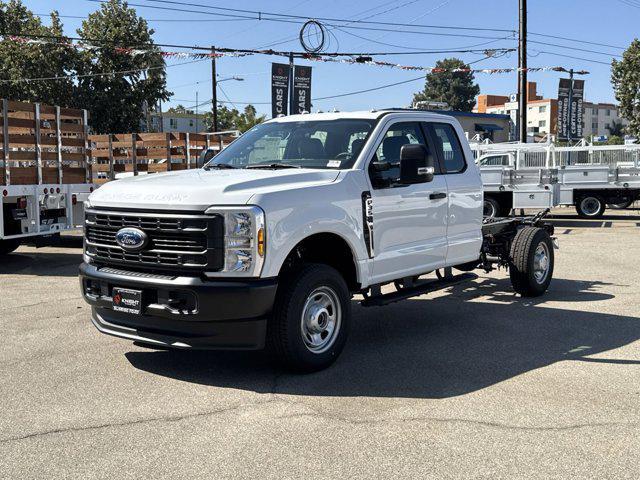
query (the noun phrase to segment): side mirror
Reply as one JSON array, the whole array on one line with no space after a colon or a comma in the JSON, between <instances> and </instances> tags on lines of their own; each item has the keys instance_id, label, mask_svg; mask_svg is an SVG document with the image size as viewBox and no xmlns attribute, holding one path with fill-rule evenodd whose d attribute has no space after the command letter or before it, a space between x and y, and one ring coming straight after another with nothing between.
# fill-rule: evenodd
<instances>
[{"instance_id":1,"label":"side mirror","mask_svg":"<svg viewBox=\"0 0 640 480\"><path fill-rule=\"evenodd\" d=\"M197 159L197 168L201 168L210 160L214 157L216 153L214 150L210 149L203 149Z\"/></svg>"},{"instance_id":2,"label":"side mirror","mask_svg":"<svg viewBox=\"0 0 640 480\"><path fill-rule=\"evenodd\" d=\"M412 184L429 182L433 180L434 174L434 164L433 157L429 155L425 146L420 144L409 144L401 146L400 157L400 184Z\"/></svg>"}]
</instances>

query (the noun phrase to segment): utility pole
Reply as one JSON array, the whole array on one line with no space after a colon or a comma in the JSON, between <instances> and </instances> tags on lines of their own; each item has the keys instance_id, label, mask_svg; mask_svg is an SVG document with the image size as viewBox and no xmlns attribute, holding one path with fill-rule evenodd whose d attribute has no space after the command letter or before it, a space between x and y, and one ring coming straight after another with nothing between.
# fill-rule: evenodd
<instances>
[{"instance_id":1,"label":"utility pole","mask_svg":"<svg viewBox=\"0 0 640 480\"><path fill-rule=\"evenodd\" d=\"M295 111L294 85L294 60L293 53L289 53L289 66L290 70L289 81L289 115L293 115Z\"/></svg>"},{"instance_id":2,"label":"utility pole","mask_svg":"<svg viewBox=\"0 0 640 480\"><path fill-rule=\"evenodd\" d=\"M527 4L526 0L519 0L519 43L518 50L519 54L518 71L518 106L519 128L519 137L520 141L526 143L527 139Z\"/></svg>"},{"instance_id":3,"label":"utility pole","mask_svg":"<svg viewBox=\"0 0 640 480\"><path fill-rule=\"evenodd\" d=\"M217 87L216 66L215 47L211 45L211 61L212 83L212 105L213 127L213 132L218 132L218 125L217 102Z\"/></svg>"}]
</instances>

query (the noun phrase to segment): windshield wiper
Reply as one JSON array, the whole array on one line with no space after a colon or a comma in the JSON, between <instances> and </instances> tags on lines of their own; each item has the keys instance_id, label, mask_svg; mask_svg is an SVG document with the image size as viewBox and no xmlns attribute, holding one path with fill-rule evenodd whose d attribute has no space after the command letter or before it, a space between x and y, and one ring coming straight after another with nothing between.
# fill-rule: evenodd
<instances>
[{"instance_id":1,"label":"windshield wiper","mask_svg":"<svg viewBox=\"0 0 640 480\"><path fill-rule=\"evenodd\" d=\"M244 168L251 169L274 169L297 168L302 168L299 166L290 164L282 163L273 163L269 164L261 164L249 165Z\"/></svg>"},{"instance_id":2,"label":"windshield wiper","mask_svg":"<svg viewBox=\"0 0 640 480\"><path fill-rule=\"evenodd\" d=\"M203 168L204 170L215 169L234 169L238 168L234 166L229 164L217 163L213 163L215 164L209 164L204 166Z\"/></svg>"}]
</instances>

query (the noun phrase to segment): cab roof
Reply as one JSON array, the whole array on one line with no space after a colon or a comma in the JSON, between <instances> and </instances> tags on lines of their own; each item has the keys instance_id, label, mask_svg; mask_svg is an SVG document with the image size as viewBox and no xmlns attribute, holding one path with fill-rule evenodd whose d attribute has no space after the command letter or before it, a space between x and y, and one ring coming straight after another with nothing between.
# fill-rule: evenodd
<instances>
[{"instance_id":1,"label":"cab roof","mask_svg":"<svg viewBox=\"0 0 640 480\"><path fill-rule=\"evenodd\" d=\"M289 122L312 121L330 120L351 119L362 119L375 120L385 115L394 114L410 117L418 117L425 119L436 121L453 117L430 111L412 109L392 108L385 109L363 111L356 111L311 113L282 116L269 120L269 122Z\"/></svg>"}]
</instances>

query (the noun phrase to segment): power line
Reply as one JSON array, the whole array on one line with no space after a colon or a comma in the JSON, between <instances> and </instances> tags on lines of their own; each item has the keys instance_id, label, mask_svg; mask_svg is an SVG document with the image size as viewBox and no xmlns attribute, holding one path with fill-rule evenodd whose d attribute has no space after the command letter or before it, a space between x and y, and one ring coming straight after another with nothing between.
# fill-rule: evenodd
<instances>
[{"instance_id":1,"label":"power line","mask_svg":"<svg viewBox=\"0 0 640 480\"><path fill-rule=\"evenodd\" d=\"M143 19L148 22L171 22L175 23L182 22L186 22L190 23L197 22L225 22L246 21L250 21L255 19L233 18L213 19L191 18L187 19L149 18ZM76 19L85 20L89 17L86 16L72 15L57 15L61 18ZM34 13L33 15L45 18L49 18L51 14Z\"/></svg>"},{"instance_id":2,"label":"power line","mask_svg":"<svg viewBox=\"0 0 640 480\"><path fill-rule=\"evenodd\" d=\"M150 43L146 43L134 45L118 45L115 41L96 39L85 39L77 37L21 33L19 34L6 34L5 38L7 37L45 39L54 39L67 41L71 40L76 41L87 42L91 44L102 43L107 43L116 48L130 49L142 47L165 47L183 49L206 51L210 53L211 48L193 45L162 44ZM443 50L433 50L415 51L408 52L404 51L362 52L326 52L314 57L354 57L379 56L406 55L448 53L475 53L484 52L484 49L472 49L464 50L447 49ZM299 51L279 51L268 49L264 50L250 49L243 49L223 47L216 47L217 52L245 54L256 54L286 56L293 55L296 57L306 59L312 59L315 58L307 52ZM506 51L511 49L500 48Z\"/></svg>"},{"instance_id":3,"label":"power line","mask_svg":"<svg viewBox=\"0 0 640 480\"><path fill-rule=\"evenodd\" d=\"M624 50L627 48L624 47L596 42L579 39L574 38L555 35L546 34L533 32L528 32L529 35L533 35L538 36L563 40L599 46Z\"/></svg>"},{"instance_id":4,"label":"power line","mask_svg":"<svg viewBox=\"0 0 640 480\"><path fill-rule=\"evenodd\" d=\"M567 46L551 43L532 40L528 40L528 43L555 47L569 49L576 51L580 51L583 52L603 55L615 57L621 57L621 55L587 49L577 47L573 46Z\"/></svg>"},{"instance_id":5,"label":"power line","mask_svg":"<svg viewBox=\"0 0 640 480\"><path fill-rule=\"evenodd\" d=\"M591 59L569 55L559 53L540 50L535 49L541 54L545 54L558 56L567 58L575 60L585 61L593 63L605 65L609 66L612 64L607 62Z\"/></svg>"},{"instance_id":6,"label":"power line","mask_svg":"<svg viewBox=\"0 0 640 480\"><path fill-rule=\"evenodd\" d=\"M484 31L506 32L510 33L515 32L511 29L504 29L485 27L474 27L442 25L412 24L393 22L370 21L366 19L355 20L325 17L309 16L279 13L214 6L203 4L172 0L143 0L143 1L156 3L177 5L201 8L226 12L236 12L239 14L250 14L256 18L262 20L268 20L266 16L280 18L287 18L301 20L307 20L311 18L324 22L345 22L393 26L407 26L424 28L445 29ZM387 10L391 11L414 2L418 0L412 0L400 6ZM88 0L102 3L105 0ZM148 8L154 8L150 5L139 5ZM377 13L371 16L376 16L388 11Z\"/></svg>"},{"instance_id":7,"label":"power line","mask_svg":"<svg viewBox=\"0 0 640 480\"><path fill-rule=\"evenodd\" d=\"M166 65L151 67L119 71L104 72L91 74L72 74L60 76L29 78L7 79L0 79L0 83L29 82L38 81L61 80L77 78L84 78L105 76L118 75L123 75L145 71L167 68L189 64L203 61L203 59L199 59L195 60L171 65Z\"/></svg>"}]
</instances>

